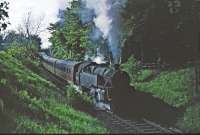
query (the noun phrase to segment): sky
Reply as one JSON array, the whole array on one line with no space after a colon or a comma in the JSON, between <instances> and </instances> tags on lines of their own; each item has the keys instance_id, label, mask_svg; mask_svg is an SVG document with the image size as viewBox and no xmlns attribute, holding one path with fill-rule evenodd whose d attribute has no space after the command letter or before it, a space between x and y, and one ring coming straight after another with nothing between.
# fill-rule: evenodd
<instances>
[{"instance_id":1,"label":"sky","mask_svg":"<svg viewBox=\"0 0 200 135\"><path fill-rule=\"evenodd\" d=\"M31 15L33 19L34 20L38 21L36 20L43 18L42 21L43 22L42 29L44 29L48 27L50 23L54 23L59 20L58 19L57 16L59 9L65 9L66 7L70 7L70 2L73 0L5 0L8 1L10 3L9 6L9 20L11 24L8 28L8 30L17 30L20 24L22 24L24 17L29 13L27 12L31 12ZM48 30L44 30L39 36L41 37L43 43L41 47L45 48L51 45L50 44L47 39L51 36Z\"/></svg>"}]
</instances>

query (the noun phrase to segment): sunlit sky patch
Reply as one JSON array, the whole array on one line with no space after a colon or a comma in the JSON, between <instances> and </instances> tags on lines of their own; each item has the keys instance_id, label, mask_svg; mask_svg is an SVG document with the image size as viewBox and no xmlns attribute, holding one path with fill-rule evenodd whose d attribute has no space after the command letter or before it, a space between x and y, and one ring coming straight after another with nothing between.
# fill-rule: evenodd
<instances>
[{"instance_id":1,"label":"sunlit sky patch","mask_svg":"<svg viewBox=\"0 0 200 135\"><path fill-rule=\"evenodd\" d=\"M33 19L37 20L38 19L42 17L43 19L44 17L43 22L42 29L44 29L48 27L50 23L54 23L57 21L58 21L57 15L59 11L59 9L65 9L66 7L70 7L70 2L73 0L6 0L10 3L9 6L9 19L11 24L8 28L8 30L17 30L20 24L22 24L24 17L28 14L26 13L31 12ZM50 38L50 34L47 29L40 34L40 36L42 39L43 44L42 47L45 48L49 46L50 44L48 41L49 36Z\"/></svg>"}]
</instances>

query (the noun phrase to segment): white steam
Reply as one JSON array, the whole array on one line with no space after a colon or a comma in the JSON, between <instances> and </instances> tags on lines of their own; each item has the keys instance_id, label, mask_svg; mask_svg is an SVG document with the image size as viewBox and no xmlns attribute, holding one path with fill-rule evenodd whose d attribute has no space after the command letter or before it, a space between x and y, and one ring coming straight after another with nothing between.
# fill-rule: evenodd
<instances>
[{"instance_id":1,"label":"white steam","mask_svg":"<svg viewBox=\"0 0 200 135\"><path fill-rule=\"evenodd\" d=\"M94 58L93 61L94 62L98 64L105 64L106 62L104 59L104 57L98 56Z\"/></svg>"},{"instance_id":2,"label":"white steam","mask_svg":"<svg viewBox=\"0 0 200 135\"><path fill-rule=\"evenodd\" d=\"M91 16L91 13L88 13L88 16L82 15L83 22L88 21L88 17L89 18L93 17L89 21L93 21L95 25L96 29L92 32L91 39L98 44L98 40L102 40L101 37L103 37L105 41L109 42L107 44L109 48L109 50L112 54L112 59L114 64L118 64L120 63L121 55L121 44L122 40L121 29L122 23L121 25L120 11L125 5L127 0L82 0L83 4L86 7L84 8L91 9L87 11L90 12L94 12L95 15ZM101 33L99 33L102 32L102 36ZM99 31L97 30L100 30L100 32Z\"/></svg>"},{"instance_id":3,"label":"white steam","mask_svg":"<svg viewBox=\"0 0 200 135\"><path fill-rule=\"evenodd\" d=\"M112 7L108 4L108 0L81 0L86 3L86 7L90 9L93 9L96 15L96 17L92 20L94 21L97 28L99 28L102 33L103 33L103 37L106 38L108 37L110 30L112 27L112 20L108 15L108 13L111 8Z\"/></svg>"}]
</instances>

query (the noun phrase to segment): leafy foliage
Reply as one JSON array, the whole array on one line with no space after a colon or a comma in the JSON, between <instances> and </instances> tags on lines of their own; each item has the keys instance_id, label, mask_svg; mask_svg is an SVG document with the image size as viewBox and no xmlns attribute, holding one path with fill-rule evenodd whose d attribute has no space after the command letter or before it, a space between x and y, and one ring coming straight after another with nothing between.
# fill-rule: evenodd
<instances>
[{"instance_id":1,"label":"leafy foliage","mask_svg":"<svg viewBox=\"0 0 200 135\"><path fill-rule=\"evenodd\" d=\"M153 93L153 95L162 99L167 103L173 106L178 107L186 105L190 100L191 98L192 93L191 90L194 89L194 84L193 86L194 80L193 82L194 76L192 69L181 69L183 70L175 71L170 71L172 72L167 71L163 72L154 79L148 82L137 82L133 83L137 90Z\"/></svg>"},{"instance_id":2,"label":"leafy foliage","mask_svg":"<svg viewBox=\"0 0 200 135\"><path fill-rule=\"evenodd\" d=\"M187 108L186 113L185 111L184 117L179 120L177 124L177 126L184 130L185 130L190 133L199 133L200 131L200 127L199 129L200 125L200 106L197 102L197 104L191 106Z\"/></svg>"},{"instance_id":3,"label":"leafy foliage","mask_svg":"<svg viewBox=\"0 0 200 135\"><path fill-rule=\"evenodd\" d=\"M67 92L66 90L67 99L70 101L76 100L80 98L82 100L86 103L92 104L92 100L91 96L88 96L88 94L79 90L81 88L79 88L73 84L71 82L66 88Z\"/></svg>"},{"instance_id":4,"label":"leafy foliage","mask_svg":"<svg viewBox=\"0 0 200 135\"><path fill-rule=\"evenodd\" d=\"M0 122L0 127L4 127L7 125L11 125L15 122L15 127L6 127L8 128L6 132L25 133L105 133L106 131L98 121L90 116L84 113L75 110L68 105L68 100L66 95L62 95L59 88L58 88L52 83L46 80L40 76L36 73L24 66L24 62L29 62L28 66L29 65L35 65L34 68L39 68L35 64L32 59L28 61L24 59L30 59L26 48L22 48L18 47L18 49L9 49L5 52L4 50L0 52L0 87L2 98L6 104L4 114L0 115L0 119L11 119L11 121L7 124L2 125ZM10 113L8 112L13 112L12 115L5 115ZM18 59L19 56L24 60Z\"/></svg>"},{"instance_id":5,"label":"leafy foliage","mask_svg":"<svg viewBox=\"0 0 200 135\"><path fill-rule=\"evenodd\" d=\"M149 78L153 76L155 76L155 72L153 70L149 70L148 69L140 71L140 75L139 73L137 80L139 82L144 82Z\"/></svg>"},{"instance_id":6,"label":"leafy foliage","mask_svg":"<svg viewBox=\"0 0 200 135\"><path fill-rule=\"evenodd\" d=\"M58 25L52 25L55 27L52 27L53 31L52 33L53 35L50 39L53 45L52 48L53 55L58 58L65 58L69 59L71 58L81 60L79 59L83 59L83 57L86 51L91 45L88 35L89 31L89 29L87 26L83 26L77 14L80 7L80 3L78 1L74 1L73 3L72 1L72 8L65 11L65 19L63 28Z\"/></svg>"},{"instance_id":7,"label":"leafy foliage","mask_svg":"<svg viewBox=\"0 0 200 135\"><path fill-rule=\"evenodd\" d=\"M127 60L127 62L121 65L121 69L129 74L130 77L132 82L137 81L137 79L139 74L139 70L137 66L137 62L133 55Z\"/></svg>"},{"instance_id":8,"label":"leafy foliage","mask_svg":"<svg viewBox=\"0 0 200 135\"><path fill-rule=\"evenodd\" d=\"M34 48L36 52L37 51L40 49L41 40L39 36L35 35L31 35L30 37L26 37L25 35L18 33L17 33L14 31L9 31L5 34L5 38L1 40L0 48L2 48L2 50L5 50L10 48L11 46L13 49L13 46L20 47L26 47L24 48L29 49L29 52L31 52L30 50Z\"/></svg>"},{"instance_id":9,"label":"leafy foliage","mask_svg":"<svg viewBox=\"0 0 200 135\"><path fill-rule=\"evenodd\" d=\"M199 23L199 10L197 1L193 0L190 1L186 0L167 0L163 1L159 0L128 0L126 8L122 14L123 18L124 30L125 36L127 39L124 44L123 51L123 62L127 61L127 60L133 53L136 59L146 63L152 62L156 62L159 60L163 63L167 63L176 66L180 64L184 64L185 62L194 60L197 54L197 50L198 32L197 28ZM171 14L172 9L177 11Z\"/></svg>"},{"instance_id":10,"label":"leafy foliage","mask_svg":"<svg viewBox=\"0 0 200 135\"><path fill-rule=\"evenodd\" d=\"M0 31L1 31L6 29L8 24L10 23L8 22L7 22L6 18L10 17L9 16L7 11L8 9L8 5L9 3L5 1L1 2L0 3Z\"/></svg>"},{"instance_id":11,"label":"leafy foliage","mask_svg":"<svg viewBox=\"0 0 200 135\"><path fill-rule=\"evenodd\" d=\"M56 125L52 124L53 123L41 124L42 123L34 120L31 120L31 119L27 117L19 116L17 120L18 126L16 130L16 132L25 133L36 133L40 134L45 133L50 134L48 133L59 134L64 134L68 133L68 132L62 129Z\"/></svg>"},{"instance_id":12,"label":"leafy foliage","mask_svg":"<svg viewBox=\"0 0 200 135\"><path fill-rule=\"evenodd\" d=\"M194 90L195 84L194 86L195 80L194 70L192 68L175 70L169 71L162 71L159 73L153 70L147 70L139 69L137 60L132 56L131 56L126 63L125 63L121 65L121 69L126 72L127 72L131 79L131 85L135 87L137 89L136 90L148 92L153 94L153 96L157 97L169 104L176 107L180 107L185 105L191 100L192 96L192 90Z\"/></svg>"}]
</instances>

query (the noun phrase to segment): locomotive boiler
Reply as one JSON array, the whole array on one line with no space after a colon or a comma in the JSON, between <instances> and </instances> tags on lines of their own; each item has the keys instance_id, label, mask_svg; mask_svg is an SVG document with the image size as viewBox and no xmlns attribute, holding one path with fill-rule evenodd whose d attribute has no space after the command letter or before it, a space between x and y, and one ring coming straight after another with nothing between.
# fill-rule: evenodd
<instances>
[{"instance_id":1,"label":"locomotive boiler","mask_svg":"<svg viewBox=\"0 0 200 135\"><path fill-rule=\"evenodd\" d=\"M113 107L114 109L113 100L114 98L111 96L113 95L114 83L118 83L119 85L121 77L119 79L120 74L125 74L117 68L115 67L110 67L109 65L105 64L98 64L94 62L83 61L63 60L57 59L50 56L43 52L39 54L43 67L53 74L62 79L68 82L71 82L76 85L81 87L81 90L88 93L92 97L94 104L97 109L106 110L112 110Z\"/></svg>"}]
</instances>

